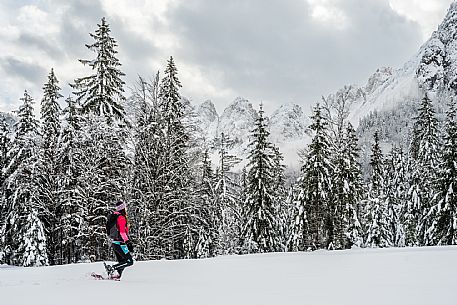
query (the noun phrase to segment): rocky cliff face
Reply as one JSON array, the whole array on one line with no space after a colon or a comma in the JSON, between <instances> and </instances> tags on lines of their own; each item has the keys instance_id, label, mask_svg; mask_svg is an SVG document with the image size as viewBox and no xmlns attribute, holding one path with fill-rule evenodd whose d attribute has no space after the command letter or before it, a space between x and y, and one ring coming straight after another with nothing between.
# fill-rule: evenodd
<instances>
[{"instance_id":1,"label":"rocky cliff face","mask_svg":"<svg viewBox=\"0 0 457 305\"><path fill-rule=\"evenodd\" d=\"M295 104L284 104L272 114L269 121L271 136L272 141L278 145L285 144L292 141L294 142L310 135L309 127L311 122L305 114L300 106Z\"/></svg>"},{"instance_id":2,"label":"rocky cliff face","mask_svg":"<svg viewBox=\"0 0 457 305\"><path fill-rule=\"evenodd\" d=\"M250 134L254 127L255 122L258 117L257 111L253 107L252 103L245 99L240 97L238 97L225 109L220 117L217 131L219 136L222 132L223 133L231 138L236 146L240 147L245 150L250 141Z\"/></svg>"},{"instance_id":3,"label":"rocky cliff face","mask_svg":"<svg viewBox=\"0 0 457 305\"><path fill-rule=\"evenodd\" d=\"M219 116L217 112L213 103L209 99L198 106L197 110L199 126L201 127L203 134L204 138L208 140L213 139L217 136L217 132L219 123Z\"/></svg>"},{"instance_id":4,"label":"rocky cliff face","mask_svg":"<svg viewBox=\"0 0 457 305\"><path fill-rule=\"evenodd\" d=\"M255 122L258 117L258 112L248 100L238 97L223 111L222 115L218 115L212 102L207 100L196 108L197 116L197 120L205 138L207 143L211 143L212 139L220 136L222 132L231 139L234 143L231 153L243 158L247 157L249 150L248 146L251 141L251 132L255 127ZM304 113L300 106L293 104L285 104L278 109L269 117L267 117L269 128L271 134L270 139L275 145L279 146L284 153L289 152L292 154L291 159L296 159L296 152L299 145L301 149L305 144L303 140L309 138L309 132L308 127L310 123L309 119Z\"/></svg>"}]
</instances>

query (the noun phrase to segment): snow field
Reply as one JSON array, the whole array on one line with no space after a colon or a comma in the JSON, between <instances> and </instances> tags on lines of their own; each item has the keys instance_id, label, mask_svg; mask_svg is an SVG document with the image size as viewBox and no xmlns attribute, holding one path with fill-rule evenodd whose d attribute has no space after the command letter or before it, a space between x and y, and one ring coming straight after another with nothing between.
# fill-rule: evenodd
<instances>
[{"instance_id":1,"label":"snow field","mask_svg":"<svg viewBox=\"0 0 457 305\"><path fill-rule=\"evenodd\" d=\"M96 281L89 276L91 271L103 272L103 263L82 264L31 268L0 266L0 305L33 305L148 304L200 304L251 304L374 305L453 305L457 304L457 246L443 247L380 249L357 249L342 251L319 251L308 253L279 253L221 257L199 260L159 261L137 262L126 271L122 281Z\"/></svg>"}]
</instances>

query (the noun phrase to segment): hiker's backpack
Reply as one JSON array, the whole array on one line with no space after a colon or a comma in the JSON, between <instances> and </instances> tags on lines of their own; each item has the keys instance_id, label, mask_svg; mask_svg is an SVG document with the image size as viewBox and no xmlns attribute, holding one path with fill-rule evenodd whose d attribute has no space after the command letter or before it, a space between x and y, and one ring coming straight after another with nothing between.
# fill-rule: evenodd
<instances>
[{"instance_id":1,"label":"hiker's backpack","mask_svg":"<svg viewBox=\"0 0 457 305\"><path fill-rule=\"evenodd\" d=\"M121 238L120 235L119 231L116 224L117 224L117 218L121 215L113 212L112 212L108 215L107 219L106 228L106 233L109 237L110 239L114 240L118 240Z\"/></svg>"}]
</instances>

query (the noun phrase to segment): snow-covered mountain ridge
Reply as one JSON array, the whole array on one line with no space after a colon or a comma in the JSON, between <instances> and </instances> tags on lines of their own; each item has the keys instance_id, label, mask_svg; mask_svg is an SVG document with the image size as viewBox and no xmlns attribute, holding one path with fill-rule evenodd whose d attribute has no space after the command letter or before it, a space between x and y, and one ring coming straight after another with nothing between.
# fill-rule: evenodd
<instances>
[{"instance_id":1,"label":"snow-covered mountain ridge","mask_svg":"<svg viewBox=\"0 0 457 305\"><path fill-rule=\"evenodd\" d=\"M336 103L341 99L345 99L345 103L349 113L347 118L355 127L359 127L358 131L362 147L371 141L374 130L383 129L381 136L384 143L406 146L411 126L411 122L419 102L425 94L432 99L439 116L446 107L446 104L457 91L457 2L453 2L450 7L444 19L437 29L412 58L399 68L384 67L377 70L370 76L365 85L347 85L336 92L323 97L330 105ZM249 141L249 134L253 127L253 123L257 116L256 111L248 100L238 98L226 108L220 118L210 100L199 106L198 113L206 137L211 138L223 132L234 139L237 145L233 151L243 158L247 156L247 145ZM304 113L299 105L283 105L269 117L271 139L285 154L286 165L298 166L297 150L304 148L310 139L309 125L311 113ZM449 93L447 87L451 87L454 92ZM211 109L210 115L207 114L207 109Z\"/></svg>"},{"instance_id":2,"label":"snow-covered mountain ridge","mask_svg":"<svg viewBox=\"0 0 457 305\"><path fill-rule=\"evenodd\" d=\"M251 141L251 132L255 127L255 122L259 115L257 110L249 100L238 97L227 107L226 107L221 115L218 114L213 103L209 99L196 107L197 121L204 137L209 146L215 138L220 137L222 133L233 141L234 145L230 152L232 154L242 158L246 157L249 151L248 146ZM271 135L270 136L271 141L276 145L280 147L284 154L288 156L291 152L290 160L296 159L296 153L298 148L303 148L305 144L303 140L309 138L310 133L308 128L310 121L299 105L293 104L285 104L279 108L267 119Z\"/></svg>"},{"instance_id":3,"label":"snow-covered mountain ridge","mask_svg":"<svg viewBox=\"0 0 457 305\"><path fill-rule=\"evenodd\" d=\"M410 102L417 103L426 93L435 104L437 108L444 106L449 99L447 89L448 85L455 90L457 86L457 2L453 2L450 7L443 21L433 33L429 40L425 42L414 56L401 67L397 69L387 68L378 69L369 79L365 86L353 86L351 96L349 100L350 108L349 120L357 127L361 119L373 112L390 111ZM336 93L328 96L330 98L338 95L345 91L344 87Z\"/></svg>"}]
</instances>

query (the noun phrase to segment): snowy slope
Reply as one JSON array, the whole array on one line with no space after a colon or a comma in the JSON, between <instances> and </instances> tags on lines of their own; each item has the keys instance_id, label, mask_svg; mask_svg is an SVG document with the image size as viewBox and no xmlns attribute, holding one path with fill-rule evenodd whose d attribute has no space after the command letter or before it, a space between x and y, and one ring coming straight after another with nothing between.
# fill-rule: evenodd
<instances>
[{"instance_id":1,"label":"snowy slope","mask_svg":"<svg viewBox=\"0 0 457 305\"><path fill-rule=\"evenodd\" d=\"M405 64L402 68L395 70L388 68L378 69L369 79L366 85L359 88L359 96L351 104L350 108L349 121L357 128L359 120L374 111L385 111L394 109L406 102L420 100L421 94L419 87L419 83L416 76L416 72L418 57L414 57L412 60Z\"/></svg>"},{"instance_id":2,"label":"snowy slope","mask_svg":"<svg viewBox=\"0 0 457 305\"><path fill-rule=\"evenodd\" d=\"M0 267L0 303L6 305L39 305L144 304L209 305L260 304L363 305L453 305L457 304L457 247L429 247L421 248L373 249L338 251L318 251L310 253L290 253L237 256L228 256L202 260L161 261L139 262L126 271L123 280L119 282L93 280L86 275L93 270L101 270L101 263L32 268Z\"/></svg>"},{"instance_id":3,"label":"snowy slope","mask_svg":"<svg viewBox=\"0 0 457 305\"><path fill-rule=\"evenodd\" d=\"M351 103L349 120L357 127L359 120L372 112L394 110L409 102L418 103L425 93L433 100L437 108L442 107L449 99L445 91L447 82L457 89L457 2L453 2L450 7L444 19L437 29L410 60L398 69L386 68L379 69L369 79L366 85L358 87L359 95Z\"/></svg>"}]
</instances>

